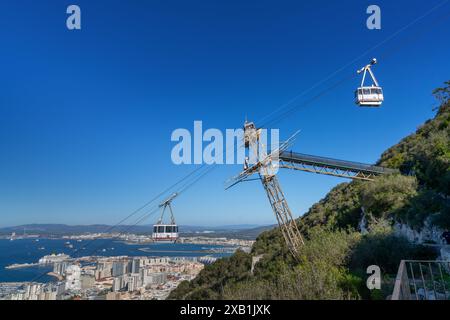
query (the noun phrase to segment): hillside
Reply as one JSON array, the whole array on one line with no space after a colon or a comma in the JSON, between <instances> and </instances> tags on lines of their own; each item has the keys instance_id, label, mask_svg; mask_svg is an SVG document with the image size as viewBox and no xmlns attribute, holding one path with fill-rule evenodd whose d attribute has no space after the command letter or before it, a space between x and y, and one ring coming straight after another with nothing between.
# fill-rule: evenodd
<instances>
[{"instance_id":1,"label":"hillside","mask_svg":"<svg viewBox=\"0 0 450 320\"><path fill-rule=\"evenodd\" d=\"M415 133L408 136L382 154L377 164L400 169L402 175L381 176L372 182L355 181L340 184L331 190L326 197L311 207L303 217L297 220L300 229L305 236L306 242L297 261L290 256L278 228L262 233L257 239L250 254L239 252L227 259L223 259L207 267L192 282L184 282L170 294L170 299L374 299L385 298L391 291L394 277L401 259L428 259L437 257L435 253L426 247L412 243L396 231L396 225L401 224L418 231L428 225L443 229L450 228L450 100L450 81L434 93L440 102L440 106L434 118L425 122ZM380 265L383 273L382 291L368 291L365 286L365 269L372 264ZM263 257L255 266L253 274L249 273L253 257L259 255Z\"/></svg>"}]
</instances>

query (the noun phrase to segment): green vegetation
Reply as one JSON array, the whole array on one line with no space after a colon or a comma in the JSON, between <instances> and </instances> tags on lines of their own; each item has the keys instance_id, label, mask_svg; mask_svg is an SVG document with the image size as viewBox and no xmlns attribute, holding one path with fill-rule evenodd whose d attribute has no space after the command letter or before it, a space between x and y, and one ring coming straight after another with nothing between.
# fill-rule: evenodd
<instances>
[{"instance_id":1,"label":"green vegetation","mask_svg":"<svg viewBox=\"0 0 450 320\"><path fill-rule=\"evenodd\" d=\"M378 265L381 269L382 273L395 275L401 259L422 259L424 260L436 258L434 252L428 250L427 247L410 243L406 238L393 235L392 228L383 221L376 226L372 226L372 230L363 236L354 249L349 264L350 269L359 273L363 273L366 271L361 269L371 265Z\"/></svg>"},{"instance_id":2,"label":"green vegetation","mask_svg":"<svg viewBox=\"0 0 450 320\"><path fill-rule=\"evenodd\" d=\"M216 261L214 264L206 266L196 278L190 282L185 281L180 284L175 291L172 292L171 298L176 299L221 299L224 285L247 280L246 279L250 276L251 260L251 256L241 251L237 251L233 256Z\"/></svg>"},{"instance_id":3,"label":"green vegetation","mask_svg":"<svg viewBox=\"0 0 450 320\"><path fill-rule=\"evenodd\" d=\"M244 284L247 290L243 292L232 286L225 296L227 298L242 298L251 299L255 298L268 299L345 299L358 297L357 288L362 280L350 274L346 266L348 262L353 248L360 237L359 233L342 231L332 232L321 227L315 227L308 230L306 243L301 252L299 262L291 259L279 259L277 252L269 251L262 261L256 265L253 279ZM266 283L265 290L253 290L252 285L264 287L261 285Z\"/></svg>"},{"instance_id":4,"label":"green vegetation","mask_svg":"<svg viewBox=\"0 0 450 320\"><path fill-rule=\"evenodd\" d=\"M394 235L393 222L405 223L416 229L422 228L427 218L434 225L444 228L450 228L450 100L450 80L443 87L433 91L441 105L434 119L428 121L413 134L405 138L382 154L379 165L399 169L403 175L398 174L380 177L371 182L355 181L338 185L308 211L298 222L299 228L305 236L305 244L300 251L300 260L294 260L285 245L280 230L277 228L261 233L249 254L238 252L232 257L218 261L204 269L194 281L182 283L168 298L175 299L383 299L392 292L393 281L401 259L432 259L436 255L425 247L412 244L404 238ZM365 284L367 266L376 264L383 270L382 290L369 291ZM256 265L252 275L250 271L252 256L264 255ZM367 231L364 235L357 231L363 215Z\"/></svg>"}]
</instances>

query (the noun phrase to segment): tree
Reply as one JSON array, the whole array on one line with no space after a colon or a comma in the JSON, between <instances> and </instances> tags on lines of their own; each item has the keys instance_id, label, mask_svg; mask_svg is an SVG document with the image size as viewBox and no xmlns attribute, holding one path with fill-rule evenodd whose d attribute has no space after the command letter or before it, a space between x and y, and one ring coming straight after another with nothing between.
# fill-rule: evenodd
<instances>
[{"instance_id":1,"label":"tree","mask_svg":"<svg viewBox=\"0 0 450 320\"><path fill-rule=\"evenodd\" d=\"M417 180L413 177L398 175L389 175L379 177L374 181L364 184L360 195L361 201L361 205L365 208L365 212L368 220L375 219L397 217L402 211L407 209L410 201L417 193Z\"/></svg>"},{"instance_id":2,"label":"tree","mask_svg":"<svg viewBox=\"0 0 450 320\"><path fill-rule=\"evenodd\" d=\"M433 91L433 94L438 101L442 104L446 104L450 99L450 80L445 82L444 83L444 87L438 88Z\"/></svg>"}]
</instances>

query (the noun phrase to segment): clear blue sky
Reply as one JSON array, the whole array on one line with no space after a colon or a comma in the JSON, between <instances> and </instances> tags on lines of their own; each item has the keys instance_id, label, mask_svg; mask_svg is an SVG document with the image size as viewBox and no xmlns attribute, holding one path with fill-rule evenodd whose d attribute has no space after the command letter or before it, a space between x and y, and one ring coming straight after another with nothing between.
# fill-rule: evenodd
<instances>
[{"instance_id":1,"label":"clear blue sky","mask_svg":"<svg viewBox=\"0 0 450 320\"><path fill-rule=\"evenodd\" d=\"M194 120L202 120L206 128L240 128L245 116L256 121L379 43L442 1L375 1L382 9L382 30L368 30L365 25L368 1L244 1L200 1L82 0L66 1L8 0L0 3L0 151L0 226L29 223L114 224L195 167L172 165L170 134L176 128L192 128ZM350 74L374 57L378 57L380 62L374 70L384 88L386 101L381 109L360 109L353 104L353 91L359 82L358 77L346 82L275 126L284 139L297 129L303 130L292 149L299 152L365 162L375 162L383 151L433 115L431 91L450 78L450 18L436 24L442 15L450 12L450 3L439 9L358 60L298 101L303 101ZM228 191L223 191L223 181L241 171L240 166L221 166L176 200L174 207L179 224L206 225L253 223L258 224L276 223L260 182L248 182ZM343 179L284 170L278 176L293 213L298 217ZM70 31L65 28L66 9L69 4L78 4L82 11L82 31Z\"/></svg>"}]
</instances>

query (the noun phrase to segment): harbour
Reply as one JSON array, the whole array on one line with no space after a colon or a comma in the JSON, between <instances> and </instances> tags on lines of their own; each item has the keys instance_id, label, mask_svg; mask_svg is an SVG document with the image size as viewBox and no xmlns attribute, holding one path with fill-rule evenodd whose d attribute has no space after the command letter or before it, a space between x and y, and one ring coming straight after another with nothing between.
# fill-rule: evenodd
<instances>
[{"instance_id":1,"label":"harbour","mask_svg":"<svg viewBox=\"0 0 450 320\"><path fill-rule=\"evenodd\" d=\"M154 257L168 257L179 258L183 257L192 258L199 258L203 256L210 256L217 258L228 256L233 254L227 250L221 251L219 245L193 244L189 243L161 244L155 244L147 243L143 244L129 243L127 244L121 241L114 241L111 239L97 239L93 241L70 241L72 248L67 245L67 239L45 239L41 238L38 242L33 239L18 239L11 241L8 239L0 239L0 282L16 282L31 281L36 277L40 276L39 282L46 282L55 281L56 278L47 274L52 271L52 264L39 263L39 260L46 255L59 254L65 254L73 258L78 258L93 256L113 257L116 256L142 256L143 254ZM14 255L10 254L14 251Z\"/></svg>"}]
</instances>

